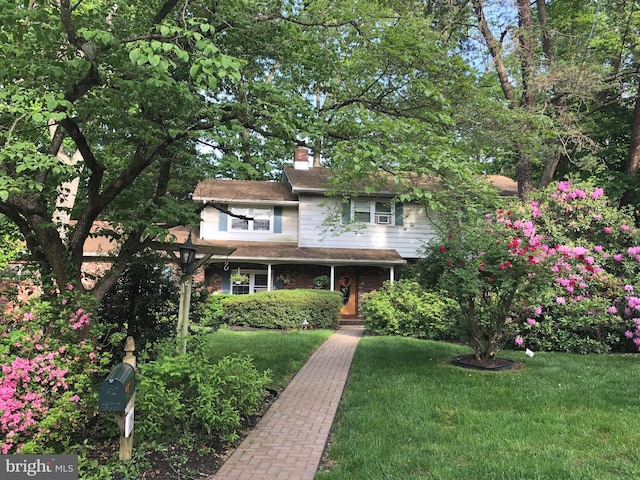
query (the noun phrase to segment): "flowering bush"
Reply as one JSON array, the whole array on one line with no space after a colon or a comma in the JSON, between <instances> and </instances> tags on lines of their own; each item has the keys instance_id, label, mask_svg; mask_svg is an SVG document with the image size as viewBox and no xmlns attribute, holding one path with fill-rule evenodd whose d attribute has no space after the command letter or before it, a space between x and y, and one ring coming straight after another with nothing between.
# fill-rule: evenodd
<instances>
[{"instance_id":1,"label":"flowering bush","mask_svg":"<svg viewBox=\"0 0 640 480\"><path fill-rule=\"evenodd\" d=\"M90 340L98 335L97 327L90 322L92 306L88 299L77 297L70 284L65 291L52 296L55 303L43 300L35 300L24 310L1 318L0 351L0 366L3 375L0 381L0 433L4 434L4 441L0 442L0 454L59 452L61 442L68 443L76 431L84 427L94 412L96 403L92 381L96 374L100 374L108 359Z\"/></svg>"},{"instance_id":2,"label":"flowering bush","mask_svg":"<svg viewBox=\"0 0 640 480\"><path fill-rule=\"evenodd\" d=\"M640 240L631 210L612 207L602 189L585 182L575 183L564 181L536 194L531 202L521 206L514 215L524 216L531 219L538 231L549 245L555 245L560 256L557 262L550 266L554 275L553 282L544 296L528 299L533 308L523 305L519 319L519 334L528 348L585 353L593 352L600 353L628 349L640 334L637 327L640 314L633 304L633 297L640 280ZM532 319L535 323L525 323L526 318Z\"/></svg>"},{"instance_id":3,"label":"flowering bush","mask_svg":"<svg viewBox=\"0 0 640 480\"><path fill-rule=\"evenodd\" d=\"M467 218L456 225L450 223L449 234L432 245L427 261L438 269L437 281L439 286L459 303L462 320L468 330L469 342L478 361L490 362L512 332L511 319L514 307L520 303L525 295L541 291L550 280L550 271L542 267L547 257L553 253L543 244L531 222L521 221L511 222L507 210L500 210L483 218Z\"/></svg>"},{"instance_id":4,"label":"flowering bush","mask_svg":"<svg viewBox=\"0 0 640 480\"><path fill-rule=\"evenodd\" d=\"M640 250L637 231L630 212L611 207L602 189L586 184L574 185L570 182L559 182L556 186L537 195L536 199L528 203L516 202L481 219L468 219L452 222L453 215L447 216L448 233L430 245L427 257L426 279L446 290L460 305L463 319L469 331L470 343L478 360L489 361L509 339L515 339L515 345L520 347L585 352L605 352L628 339L640 345L640 303L632 299L640 278Z\"/></svg>"}]
</instances>

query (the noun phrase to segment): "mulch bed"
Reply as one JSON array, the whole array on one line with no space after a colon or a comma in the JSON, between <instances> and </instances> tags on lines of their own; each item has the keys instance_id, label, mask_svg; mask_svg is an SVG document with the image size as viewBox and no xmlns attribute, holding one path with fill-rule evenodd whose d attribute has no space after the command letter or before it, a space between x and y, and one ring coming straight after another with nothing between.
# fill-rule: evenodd
<instances>
[{"instance_id":1,"label":"mulch bed","mask_svg":"<svg viewBox=\"0 0 640 480\"><path fill-rule=\"evenodd\" d=\"M465 368L480 370L497 371L509 370L520 367L521 365L511 360L502 358L494 358L487 361L478 361L473 354L463 355L455 357L451 360L451 364Z\"/></svg>"},{"instance_id":2,"label":"mulch bed","mask_svg":"<svg viewBox=\"0 0 640 480\"><path fill-rule=\"evenodd\" d=\"M161 450L151 450L144 452L139 451L140 446L136 445L134 429L134 461L137 465L131 469L137 471L136 478L143 480L202 480L215 474L235 449L235 446L218 442L204 446L199 451L192 448L187 450L178 446L170 445ZM277 392L269 390L259 411L255 414L244 419L239 435L238 444L246 437L266 412L277 397ZM98 445L91 455L91 459L97 459L100 465L104 465L111 459L118 458L119 446L117 440L115 442ZM124 480L124 474L113 472L112 480ZM134 478L130 475L125 478Z\"/></svg>"}]
</instances>

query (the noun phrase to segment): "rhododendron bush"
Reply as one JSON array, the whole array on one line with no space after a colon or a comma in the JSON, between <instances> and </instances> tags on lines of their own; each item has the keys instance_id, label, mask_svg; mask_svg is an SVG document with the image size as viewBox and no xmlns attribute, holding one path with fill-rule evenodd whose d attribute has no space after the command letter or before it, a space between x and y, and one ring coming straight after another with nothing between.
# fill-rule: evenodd
<instances>
[{"instance_id":1,"label":"rhododendron bush","mask_svg":"<svg viewBox=\"0 0 640 480\"><path fill-rule=\"evenodd\" d=\"M422 269L422 280L431 288L443 289L459 303L469 336L468 340L478 360L490 361L507 342L521 348L589 352L604 352L640 344L640 301L635 295L640 277L640 243L631 212L611 206L602 189L586 183L560 182L526 203L518 201L483 217L449 214L442 217L441 236L430 244Z\"/></svg>"},{"instance_id":2,"label":"rhododendron bush","mask_svg":"<svg viewBox=\"0 0 640 480\"><path fill-rule=\"evenodd\" d=\"M527 348L585 353L594 352L626 351L640 347L640 311L634 299L640 283L640 236L631 210L613 207L602 189L587 183L563 181L535 195L533 200L519 208L513 215L529 216L547 244L555 246L559 256L558 261L551 265L553 281L543 296L528 296L518 315L518 332Z\"/></svg>"},{"instance_id":3,"label":"rhododendron bush","mask_svg":"<svg viewBox=\"0 0 640 480\"><path fill-rule=\"evenodd\" d=\"M3 315L0 330L0 364L2 371L0 382L0 439L0 453L61 453L61 445L67 445L76 440L82 440L79 436L95 412L96 403L94 381L103 375L108 356L95 347L92 340L99 336L98 328L90 321L92 308L89 299L76 296L70 284L64 292L52 295L50 301L40 300L33 301L26 309Z\"/></svg>"}]
</instances>

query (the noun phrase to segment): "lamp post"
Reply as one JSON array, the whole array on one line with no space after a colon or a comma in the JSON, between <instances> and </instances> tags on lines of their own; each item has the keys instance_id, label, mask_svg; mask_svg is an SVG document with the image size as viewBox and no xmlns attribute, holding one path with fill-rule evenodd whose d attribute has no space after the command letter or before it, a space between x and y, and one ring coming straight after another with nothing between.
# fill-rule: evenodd
<instances>
[{"instance_id":1,"label":"lamp post","mask_svg":"<svg viewBox=\"0 0 640 480\"><path fill-rule=\"evenodd\" d=\"M191 239L191 230L187 239L179 248L180 258L180 264L182 273L181 280L181 288L177 327L177 349L179 353L186 353L187 340L189 320L189 314L192 283L192 267L196 252L196 248Z\"/></svg>"}]
</instances>

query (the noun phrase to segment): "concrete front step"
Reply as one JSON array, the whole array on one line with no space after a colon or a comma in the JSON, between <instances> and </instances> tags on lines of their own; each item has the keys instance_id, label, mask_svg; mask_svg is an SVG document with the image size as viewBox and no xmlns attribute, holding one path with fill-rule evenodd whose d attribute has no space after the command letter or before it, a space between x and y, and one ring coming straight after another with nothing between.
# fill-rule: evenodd
<instances>
[{"instance_id":1,"label":"concrete front step","mask_svg":"<svg viewBox=\"0 0 640 480\"><path fill-rule=\"evenodd\" d=\"M348 319L340 319L339 324L341 326L363 326L364 322L362 318L350 318Z\"/></svg>"}]
</instances>

